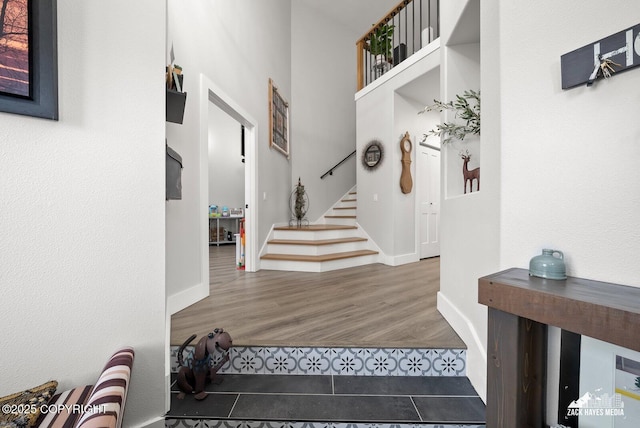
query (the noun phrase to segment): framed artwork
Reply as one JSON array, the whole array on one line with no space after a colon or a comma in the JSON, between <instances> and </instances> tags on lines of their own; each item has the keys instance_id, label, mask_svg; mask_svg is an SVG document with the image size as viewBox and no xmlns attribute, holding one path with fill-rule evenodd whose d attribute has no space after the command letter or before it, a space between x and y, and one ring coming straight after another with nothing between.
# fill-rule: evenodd
<instances>
[{"instance_id":1,"label":"framed artwork","mask_svg":"<svg viewBox=\"0 0 640 428\"><path fill-rule=\"evenodd\" d=\"M0 0L0 111L49 119L58 121L57 39L56 0Z\"/></svg>"},{"instance_id":2,"label":"framed artwork","mask_svg":"<svg viewBox=\"0 0 640 428\"><path fill-rule=\"evenodd\" d=\"M289 107L288 103L281 95L271 79L269 79L269 114L270 122L269 126L270 140L270 147L274 148L282 153L289 159Z\"/></svg>"}]
</instances>

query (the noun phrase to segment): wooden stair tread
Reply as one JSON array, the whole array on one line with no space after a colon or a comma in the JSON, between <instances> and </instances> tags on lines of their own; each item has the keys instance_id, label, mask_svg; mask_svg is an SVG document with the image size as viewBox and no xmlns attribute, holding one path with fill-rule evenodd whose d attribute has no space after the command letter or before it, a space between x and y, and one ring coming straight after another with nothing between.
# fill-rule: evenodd
<instances>
[{"instance_id":1,"label":"wooden stair tread","mask_svg":"<svg viewBox=\"0 0 640 428\"><path fill-rule=\"evenodd\" d=\"M355 195L358 193L356 192L350 192L347 194L351 195Z\"/></svg>"},{"instance_id":2,"label":"wooden stair tread","mask_svg":"<svg viewBox=\"0 0 640 428\"><path fill-rule=\"evenodd\" d=\"M337 260L362 256L379 254L377 251L367 250L360 250L358 251L354 251L335 253L323 255L308 255L286 254L265 254L260 259L269 260L298 261L307 262L320 262Z\"/></svg>"},{"instance_id":3,"label":"wooden stair tread","mask_svg":"<svg viewBox=\"0 0 640 428\"><path fill-rule=\"evenodd\" d=\"M274 227L274 230L281 231L287 230L294 231L308 232L323 231L335 230L350 229L357 229L357 226L346 225L320 224L311 224L313 225L303 226L299 228L296 226L282 226Z\"/></svg>"},{"instance_id":4,"label":"wooden stair tread","mask_svg":"<svg viewBox=\"0 0 640 428\"><path fill-rule=\"evenodd\" d=\"M279 239L275 239L268 241L268 244L293 245L307 245L311 246L313 245L318 246L334 244L347 243L367 241L367 238L357 237L351 237L347 238L330 239L322 240L295 240Z\"/></svg>"},{"instance_id":5,"label":"wooden stair tread","mask_svg":"<svg viewBox=\"0 0 640 428\"><path fill-rule=\"evenodd\" d=\"M357 202L357 199L342 199L341 202Z\"/></svg>"},{"instance_id":6,"label":"wooden stair tread","mask_svg":"<svg viewBox=\"0 0 640 428\"><path fill-rule=\"evenodd\" d=\"M332 209L337 210L353 210L358 208L354 206L355 207L335 207Z\"/></svg>"},{"instance_id":7,"label":"wooden stair tread","mask_svg":"<svg viewBox=\"0 0 640 428\"><path fill-rule=\"evenodd\" d=\"M333 218L350 219L355 219L356 217L357 216L347 215L326 215L323 217L328 218Z\"/></svg>"}]
</instances>

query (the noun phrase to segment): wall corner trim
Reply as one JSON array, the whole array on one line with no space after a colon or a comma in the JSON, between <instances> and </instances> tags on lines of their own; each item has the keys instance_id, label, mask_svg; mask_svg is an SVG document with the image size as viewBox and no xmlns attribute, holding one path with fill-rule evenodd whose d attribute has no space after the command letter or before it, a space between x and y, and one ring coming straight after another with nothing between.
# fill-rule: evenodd
<instances>
[{"instance_id":1,"label":"wall corner trim","mask_svg":"<svg viewBox=\"0 0 640 428\"><path fill-rule=\"evenodd\" d=\"M169 296L167 296L167 302L166 309L170 316L193 304L209 296L209 284L204 283L200 283Z\"/></svg>"},{"instance_id":2,"label":"wall corner trim","mask_svg":"<svg viewBox=\"0 0 640 428\"><path fill-rule=\"evenodd\" d=\"M437 295L437 309L465 343L467 346L467 376L478 393L481 398L486 402L486 392L487 376L486 372L487 364L487 352L485 347L474 326L470 321L449 298L440 291Z\"/></svg>"}]
</instances>

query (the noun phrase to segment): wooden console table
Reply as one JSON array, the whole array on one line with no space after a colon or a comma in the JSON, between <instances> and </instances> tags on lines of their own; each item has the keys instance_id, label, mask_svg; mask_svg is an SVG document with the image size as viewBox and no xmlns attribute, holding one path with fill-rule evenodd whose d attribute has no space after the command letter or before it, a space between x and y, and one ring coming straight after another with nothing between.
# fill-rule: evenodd
<instances>
[{"instance_id":1,"label":"wooden console table","mask_svg":"<svg viewBox=\"0 0 640 428\"><path fill-rule=\"evenodd\" d=\"M528 276L528 270L512 268L479 279L478 301L488 307L487 404L487 428L545 427L547 332L547 325L555 326L567 331L588 336L640 352L640 288L570 277L565 280L549 280Z\"/></svg>"}]
</instances>

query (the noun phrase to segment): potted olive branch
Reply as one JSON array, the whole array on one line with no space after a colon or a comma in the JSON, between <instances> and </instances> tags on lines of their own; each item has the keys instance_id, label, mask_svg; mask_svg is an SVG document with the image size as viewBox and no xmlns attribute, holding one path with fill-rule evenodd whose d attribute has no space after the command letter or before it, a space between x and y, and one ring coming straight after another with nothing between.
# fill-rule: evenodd
<instances>
[{"instance_id":1,"label":"potted olive branch","mask_svg":"<svg viewBox=\"0 0 640 428\"><path fill-rule=\"evenodd\" d=\"M480 135L480 91L468 90L461 95L456 95L456 100L445 103L434 99L434 105L426 106L419 114L430 111L436 110L440 112L447 110L455 111L455 117L461 118L466 123L462 124L451 122L446 122L436 125L436 128L429 131L423 135L423 142L430 136L443 137L442 142L444 144L448 143L453 139L462 141L468 135Z\"/></svg>"}]
</instances>

